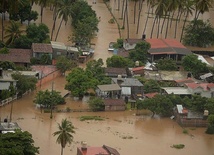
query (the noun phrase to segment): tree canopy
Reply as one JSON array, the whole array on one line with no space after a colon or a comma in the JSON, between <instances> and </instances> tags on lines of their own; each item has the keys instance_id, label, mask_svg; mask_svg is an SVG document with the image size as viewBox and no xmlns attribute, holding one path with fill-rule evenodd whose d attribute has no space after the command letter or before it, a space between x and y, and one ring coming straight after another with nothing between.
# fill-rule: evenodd
<instances>
[{"instance_id":1,"label":"tree canopy","mask_svg":"<svg viewBox=\"0 0 214 155\"><path fill-rule=\"evenodd\" d=\"M206 73L208 72L208 68L207 65L200 60L199 60L197 55L192 54L190 55L186 55L182 60L182 64L183 68L187 71L189 71L196 77L200 77L198 76L202 73Z\"/></svg>"},{"instance_id":2,"label":"tree canopy","mask_svg":"<svg viewBox=\"0 0 214 155\"><path fill-rule=\"evenodd\" d=\"M34 146L34 140L32 139L32 135L28 132L27 131L23 132L18 130L14 133L11 133L1 134L0 139L0 155L34 155L39 154L39 148Z\"/></svg>"},{"instance_id":3,"label":"tree canopy","mask_svg":"<svg viewBox=\"0 0 214 155\"><path fill-rule=\"evenodd\" d=\"M129 57L132 61L136 62L134 61L139 61L145 64L148 60L148 50L149 50L151 46L150 43L143 41L138 43L137 43L134 49L129 52Z\"/></svg>"},{"instance_id":4,"label":"tree canopy","mask_svg":"<svg viewBox=\"0 0 214 155\"><path fill-rule=\"evenodd\" d=\"M139 100L138 99L136 103L137 105L137 109L146 109L150 110L153 114L152 117L156 114L158 114L162 116L170 116L172 113L172 109L174 106L170 99L167 96L163 95L157 95L150 99Z\"/></svg>"},{"instance_id":5,"label":"tree canopy","mask_svg":"<svg viewBox=\"0 0 214 155\"><path fill-rule=\"evenodd\" d=\"M160 70L172 71L176 71L178 69L176 63L173 59L166 58L164 59L159 59L157 62L156 67Z\"/></svg>"},{"instance_id":6,"label":"tree canopy","mask_svg":"<svg viewBox=\"0 0 214 155\"><path fill-rule=\"evenodd\" d=\"M19 73L14 73L16 74L12 74L12 78L15 80L17 80L16 89L17 87L17 93L21 95L27 91L30 90L34 90L36 88L37 78L33 77L28 77Z\"/></svg>"},{"instance_id":7,"label":"tree canopy","mask_svg":"<svg viewBox=\"0 0 214 155\"><path fill-rule=\"evenodd\" d=\"M89 108L93 111L104 111L105 110L105 106L103 100L101 98L97 97L91 97L88 102L89 104Z\"/></svg>"},{"instance_id":8,"label":"tree canopy","mask_svg":"<svg viewBox=\"0 0 214 155\"><path fill-rule=\"evenodd\" d=\"M134 62L131 60L127 58L126 58L116 55L111 56L113 57L107 58L106 63L107 63L107 67L115 67L119 68L132 67L134 66Z\"/></svg>"},{"instance_id":9,"label":"tree canopy","mask_svg":"<svg viewBox=\"0 0 214 155\"><path fill-rule=\"evenodd\" d=\"M205 47L210 46L214 44L214 29L209 21L197 20L195 19L189 23L185 29L185 34L183 39L183 43L186 45L202 47Z\"/></svg>"},{"instance_id":10,"label":"tree canopy","mask_svg":"<svg viewBox=\"0 0 214 155\"><path fill-rule=\"evenodd\" d=\"M65 103L65 99L59 94L61 93L54 90L52 91L46 90L44 91L39 91L36 95L35 100L34 98L34 103L39 104L45 107L50 108L56 106L58 104L63 104Z\"/></svg>"},{"instance_id":11,"label":"tree canopy","mask_svg":"<svg viewBox=\"0 0 214 155\"><path fill-rule=\"evenodd\" d=\"M66 78L67 84L66 82L65 89L71 91L71 94L76 97L80 97L81 98L86 93L89 88L96 88L94 87L98 84L98 80L88 75L86 71L81 68L77 67L78 68L74 68L71 73L70 72Z\"/></svg>"},{"instance_id":12,"label":"tree canopy","mask_svg":"<svg viewBox=\"0 0 214 155\"><path fill-rule=\"evenodd\" d=\"M64 73L69 70L70 70L78 65L77 64L75 61L74 61L64 56L61 56L57 58L56 65L57 68L60 69L61 72Z\"/></svg>"}]
</instances>

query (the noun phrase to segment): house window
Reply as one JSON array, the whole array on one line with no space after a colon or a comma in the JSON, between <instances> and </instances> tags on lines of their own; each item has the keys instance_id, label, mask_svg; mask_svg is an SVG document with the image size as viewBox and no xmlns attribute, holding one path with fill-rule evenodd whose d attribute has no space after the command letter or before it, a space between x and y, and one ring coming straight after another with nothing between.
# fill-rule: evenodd
<instances>
[{"instance_id":1,"label":"house window","mask_svg":"<svg viewBox=\"0 0 214 155\"><path fill-rule=\"evenodd\" d=\"M57 52L57 55L61 55L61 52Z\"/></svg>"}]
</instances>

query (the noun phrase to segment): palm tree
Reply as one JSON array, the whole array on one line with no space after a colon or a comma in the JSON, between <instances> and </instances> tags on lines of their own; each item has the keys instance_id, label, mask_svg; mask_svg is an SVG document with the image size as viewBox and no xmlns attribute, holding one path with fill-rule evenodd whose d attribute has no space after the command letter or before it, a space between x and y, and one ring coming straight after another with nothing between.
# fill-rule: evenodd
<instances>
[{"instance_id":1,"label":"palm tree","mask_svg":"<svg viewBox=\"0 0 214 155\"><path fill-rule=\"evenodd\" d=\"M213 7L212 6L213 0L195 0L195 11L196 11L195 15L195 19L198 19L200 12L202 14L209 11L209 8Z\"/></svg>"},{"instance_id":2,"label":"palm tree","mask_svg":"<svg viewBox=\"0 0 214 155\"><path fill-rule=\"evenodd\" d=\"M59 31L61 27L63 21L65 21L65 24L68 20L68 17L72 16L71 15L71 6L73 3L73 1L69 0L59 0L58 3L59 5L57 10L58 16L58 18L61 18L61 21L56 35L55 40L56 42L58 35Z\"/></svg>"},{"instance_id":3,"label":"palm tree","mask_svg":"<svg viewBox=\"0 0 214 155\"><path fill-rule=\"evenodd\" d=\"M14 21L10 21L10 25L5 29L5 33L7 34L4 38L9 39L6 41L6 45L9 45L13 43L15 39L19 38L24 31L25 30L20 30L20 25L21 27L20 23Z\"/></svg>"},{"instance_id":4,"label":"palm tree","mask_svg":"<svg viewBox=\"0 0 214 155\"><path fill-rule=\"evenodd\" d=\"M186 1L184 4L184 8L183 8L186 14L185 17L183 24L181 33L180 42L181 42L183 38L183 34L186 22L189 15L190 13L192 16L194 8L193 7L193 1Z\"/></svg>"},{"instance_id":5,"label":"palm tree","mask_svg":"<svg viewBox=\"0 0 214 155\"><path fill-rule=\"evenodd\" d=\"M67 119L63 119L61 122L61 124L58 123L58 129L60 130L53 133L54 136L58 136L56 142L59 144L61 144L61 155L63 155L63 150L65 147L67 143L71 144L73 140L73 135L71 134L75 133L73 124L69 121Z\"/></svg>"},{"instance_id":6,"label":"palm tree","mask_svg":"<svg viewBox=\"0 0 214 155\"><path fill-rule=\"evenodd\" d=\"M51 2L50 0L39 0L39 4L41 7L41 13L40 11L41 19L41 24L43 20L43 9L48 6Z\"/></svg>"}]
</instances>

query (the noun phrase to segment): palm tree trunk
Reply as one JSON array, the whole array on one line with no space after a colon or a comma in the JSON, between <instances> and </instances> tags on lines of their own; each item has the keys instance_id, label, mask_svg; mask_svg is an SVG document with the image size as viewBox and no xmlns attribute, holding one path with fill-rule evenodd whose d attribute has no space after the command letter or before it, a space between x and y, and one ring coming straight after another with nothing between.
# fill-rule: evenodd
<instances>
[{"instance_id":1,"label":"palm tree trunk","mask_svg":"<svg viewBox=\"0 0 214 155\"><path fill-rule=\"evenodd\" d=\"M61 155L63 155L63 147L61 147Z\"/></svg>"},{"instance_id":2,"label":"palm tree trunk","mask_svg":"<svg viewBox=\"0 0 214 155\"><path fill-rule=\"evenodd\" d=\"M123 0L122 9L121 18L123 18L124 10L124 6L125 0Z\"/></svg>"},{"instance_id":3,"label":"palm tree trunk","mask_svg":"<svg viewBox=\"0 0 214 155\"><path fill-rule=\"evenodd\" d=\"M138 19L137 28L136 34L138 34L139 26L140 20L140 16L141 14L143 1L141 0L139 0L139 4L140 8L138 15Z\"/></svg>"},{"instance_id":4,"label":"palm tree trunk","mask_svg":"<svg viewBox=\"0 0 214 155\"><path fill-rule=\"evenodd\" d=\"M136 12L136 7L137 1L135 1L134 8L134 24L135 24Z\"/></svg>"},{"instance_id":5,"label":"palm tree trunk","mask_svg":"<svg viewBox=\"0 0 214 155\"><path fill-rule=\"evenodd\" d=\"M43 6L41 6L41 13L40 11L41 18L41 22L42 24L43 12Z\"/></svg>"},{"instance_id":6,"label":"palm tree trunk","mask_svg":"<svg viewBox=\"0 0 214 155\"><path fill-rule=\"evenodd\" d=\"M169 23L170 13L169 13L167 21L167 25L166 29L165 38L167 38L168 31Z\"/></svg>"},{"instance_id":7,"label":"palm tree trunk","mask_svg":"<svg viewBox=\"0 0 214 155\"><path fill-rule=\"evenodd\" d=\"M158 20L158 28L157 35L157 39L159 36L159 30L161 17L159 17Z\"/></svg>"},{"instance_id":8,"label":"palm tree trunk","mask_svg":"<svg viewBox=\"0 0 214 155\"><path fill-rule=\"evenodd\" d=\"M147 16L144 29L143 34L145 34L146 29L148 21L150 10L151 8L149 4L149 6Z\"/></svg>"},{"instance_id":9,"label":"palm tree trunk","mask_svg":"<svg viewBox=\"0 0 214 155\"><path fill-rule=\"evenodd\" d=\"M2 43L4 39L4 21L3 16L4 12L2 10Z\"/></svg>"},{"instance_id":10,"label":"palm tree trunk","mask_svg":"<svg viewBox=\"0 0 214 155\"><path fill-rule=\"evenodd\" d=\"M165 24L166 17L167 15L166 16L165 14L164 19L162 23L161 30L160 34L162 34L164 24Z\"/></svg>"},{"instance_id":11,"label":"palm tree trunk","mask_svg":"<svg viewBox=\"0 0 214 155\"><path fill-rule=\"evenodd\" d=\"M179 8L178 14L176 20L176 22L174 34L174 38L176 38L177 31L178 21L179 16L181 12L181 10Z\"/></svg>"},{"instance_id":12,"label":"palm tree trunk","mask_svg":"<svg viewBox=\"0 0 214 155\"><path fill-rule=\"evenodd\" d=\"M56 23L57 15L55 15L54 20L54 21L51 34L51 41L53 37L53 31L54 33Z\"/></svg>"},{"instance_id":13,"label":"palm tree trunk","mask_svg":"<svg viewBox=\"0 0 214 155\"><path fill-rule=\"evenodd\" d=\"M118 0L118 10L117 8L118 12L120 8L120 0Z\"/></svg>"},{"instance_id":14,"label":"palm tree trunk","mask_svg":"<svg viewBox=\"0 0 214 155\"><path fill-rule=\"evenodd\" d=\"M171 15L170 27L170 29L172 25L172 21L175 13L175 11L174 9L172 16Z\"/></svg>"},{"instance_id":15,"label":"palm tree trunk","mask_svg":"<svg viewBox=\"0 0 214 155\"><path fill-rule=\"evenodd\" d=\"M126 0L126 17L127 21L126 19L127 23L127 38L129 38L129 28L128 15L128 7L127 9L128 5L128 0Z\"/></svg>"},{"instance_id":16,"label":"palm tree trunk","mask_svg":"<svg viewBox=\"0 0 214 155\"><path fill-rule=\"evenodd\" d=\"M189 14L189 12L187 12L185 17L183 25L181 34L180 41L181 42L183 38L183 34L185 26L187 19L187 18Z\"/></svg>"},{"instance_id":17,"label":"palm tree trunk","mask_svg":"<svg viewBox=\"0 0 214 155\"><path fill-rule=\"evenodd\" d=\"M152 29L150 37L151 39L153 34L154 28L154 26L157 19L157 17L156 15L153 21Z\"/></svg>"},{"instance_id":18,"label":"palm tree trunk","mask_svg":"<svg viewBox=\"0 0 214 155\"><path fill-rule=\"evenodd\" d=\"M56 36L55 41L57 40L58 34L62 24L63 20L63 18L62 18L57 32Z\"/></svg>"}]
</instances>

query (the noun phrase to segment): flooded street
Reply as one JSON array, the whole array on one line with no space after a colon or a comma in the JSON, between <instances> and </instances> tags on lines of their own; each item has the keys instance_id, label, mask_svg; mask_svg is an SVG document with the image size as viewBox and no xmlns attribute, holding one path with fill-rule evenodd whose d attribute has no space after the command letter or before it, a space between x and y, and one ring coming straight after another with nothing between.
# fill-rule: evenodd
<instances>
[{"instance_id":1,"label":"flooded street","mask_svg":"<svg viewBox=\"0 0 214 155\"><path fill-rule=\"evenodd\" d=\"M187 128L188 134L183 134L183 128L178 125L175 121L168 118L156 118L152 119L147 116L135 116L135 111L115 112L84 112L62 113L53 113L53 119L50 119L50 113L44 113L35 107L33 100L37 91L41 90L38 88L37 90L10 104L0 108L0 115L1 119L9 117L12 104L13 106L12 121L17 122L23 131L28 131L32 134L35 141L35 146L40 147L40 155L59 155L62 147L56 143L56 137L53 137L53 132L57 131L57 123L60 123L62 119L66 118L72 122L75 127L74 142L64 149L64 155L76 155L76 147L80 146L81 141L86 141L89 146L99 146L106 145L117 149L121 155L182 155L214 155L214 136L205 134L205 128ZM101 17L101 21L99 24L99 31L96 38L92 41L95 45L95 53L93 58L96 59L102 58L104 62L108 57L112 56L112 52L108 52L107 50L109 42L116 41L119 37L118 30L116 24L109 24L108 21L112 18L104 3L100 0L95 4L92 5L92 1L89 0L89 3L96 12L98 17ZM66 97L66 104L58 107L60 109L65 109L68 107L72 109L84 108L87 107L87 103L83 101L76 101L70 97ZM69 21L67 25L63 24L57 41L62 42L70 46L72 42L68 42L68 37L72 32ZM144 26L143 20L147 17L142 15L139 33L136 35L136 26L130 26L130 38L141 38ZM55 90L63 90L66 82L65 77L59 77L53 81ZM86 115L100 116L106 119L103 121L80 121L78 117ZM43 22L50 27L52 26L52 12L47 8L44 12ZM169 147L175 144L184 144L185 148L181 150ZM42 90L51 89L51 81L40 88ZM146 31L146 35L149 36L150 34L152 19L149 19L150 23ZM120 13L114 9L113 10L115 16L119 17ZM127 35L125 30L122 31L123 39ZM173 39L173 29L168 35ZM146 12L146 4L143 4L143 11ZM112 0L110 4L114 6L116 2ZM203 17L205 18L209 18L208 14ZM35 7L35 10L39 10L39 7ZM40 19L36 22L40 24ZM211 21L214 24L213 18ZM129 11L133 11L131 8ZM156 32L154 32L155 37Z\"/></svg>"}]
</instances>

